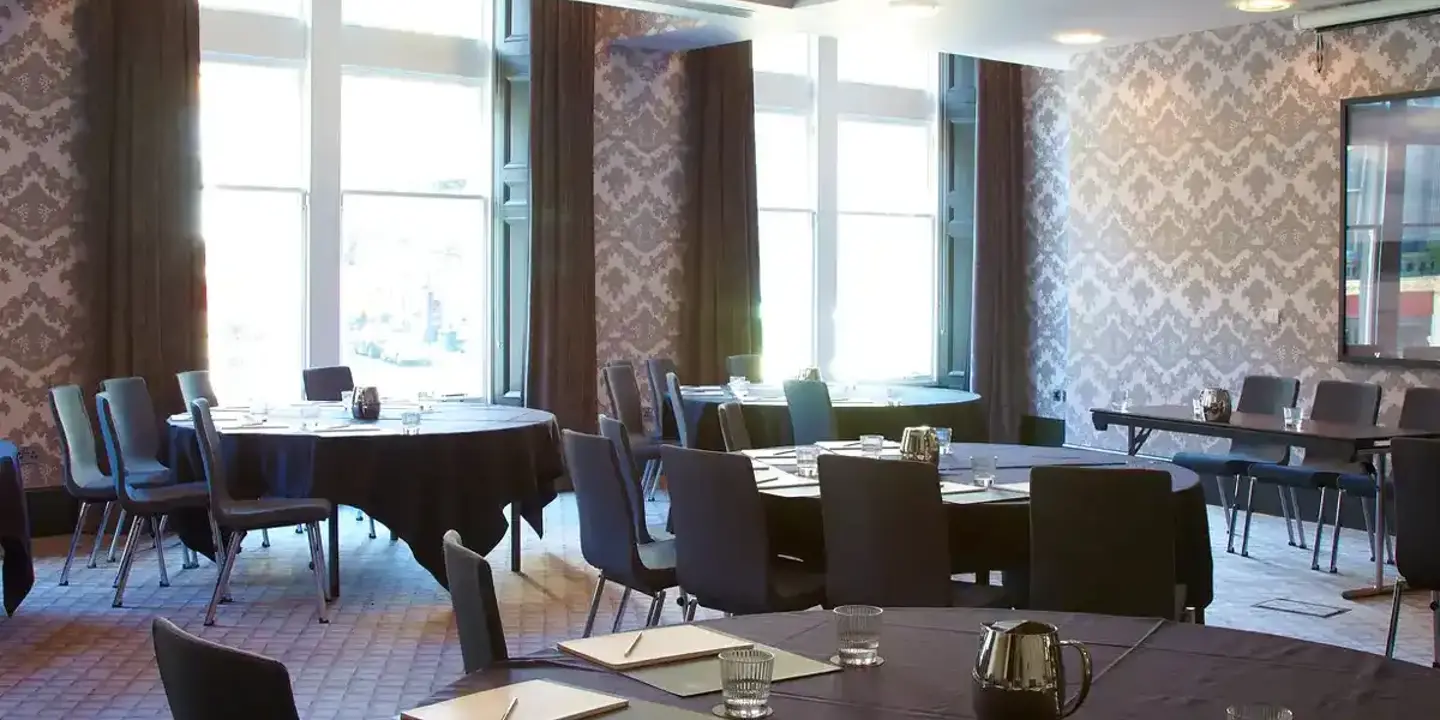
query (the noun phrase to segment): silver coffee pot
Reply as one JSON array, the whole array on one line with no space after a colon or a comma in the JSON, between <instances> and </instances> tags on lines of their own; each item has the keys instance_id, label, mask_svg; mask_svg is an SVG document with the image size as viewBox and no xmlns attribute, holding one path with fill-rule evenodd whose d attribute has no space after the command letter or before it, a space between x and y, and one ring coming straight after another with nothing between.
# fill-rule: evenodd
<instances>
[{"instance_id":1,"label":"silver coffee pot","mask_svg":"<svg viewBox=\"0 0 1440 720\"><path fill-rule=\"evenodd\" d=\"M939 465L939 441L937 432L930 426L905 427L901 438L900 449L900 459Z\"/></svg>"},{"instance_id":2,"label":"silver coffee pot","mask_svg":"<svg viewBox=\"0 0 1440 720\"><path fill-rule=\"evenodd\" d=\"M351 411L352 417L357 420L375 421L379 419L381 407L380 395L377 388L373 386L359 386L354 388Z\"/></svg>"},{"instance_id":3,"label":"silver coffee pot","mask_svg":"<svg viewBox=\"0 0 1440 720\"><path fill-rule=\"evenodd\" d=\"M1204 418L1207 422L1228 423L1233 409L1230 393L1224 388L1207 388L1201 391L1199 398Z\"/></svg>"},{"instance_id":4,"label":"silver coffee pot","mask_svg":"<svg viewBox=\"0 0 1440 720\"><path fill-rule=\"evenodd\" d=\"M1012 718L1031 720L1057 720L1073 713L1086 700L1092 680L1092 662L1088 650L1082 643L1059 639L1056 626L1036 621L1011 620L984 624L973 674L973 705L979 720L1008 720ZM1065 646L1074 647L1080 654L1082 676L1080 689L1073 699L1065 701L1065 679L1061 653Z\"/></svg>"}]
</instances>

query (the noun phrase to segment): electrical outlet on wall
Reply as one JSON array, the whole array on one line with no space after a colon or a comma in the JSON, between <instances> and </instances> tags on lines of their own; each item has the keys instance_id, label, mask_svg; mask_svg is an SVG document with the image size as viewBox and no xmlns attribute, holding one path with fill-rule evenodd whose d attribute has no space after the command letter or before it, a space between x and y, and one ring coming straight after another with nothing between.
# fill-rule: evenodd
<instances>
[{"instance_id":1,"label":"electrical outlet on wall","mask_svg":"<svg viewBox=\"0 0 1440 720\"><path fill-rule=\"evenodd\" d=\"M1051 400L1054 402L1065 402L1067 398L1066 390L1062 389L1054 389L1051 393Z\"/></svg>"},{"instance_id":2,"label":"electrical outlet on wall","mask_svg":"<svg viewBox=\"0 0 1440 720\"><path fill-rule=\"evenodd\" d=\"M1270 324L1279 323L1281 319L1281 308L1267 308L1263 314L1263 320Z\"/></svg>"}]
</instances>

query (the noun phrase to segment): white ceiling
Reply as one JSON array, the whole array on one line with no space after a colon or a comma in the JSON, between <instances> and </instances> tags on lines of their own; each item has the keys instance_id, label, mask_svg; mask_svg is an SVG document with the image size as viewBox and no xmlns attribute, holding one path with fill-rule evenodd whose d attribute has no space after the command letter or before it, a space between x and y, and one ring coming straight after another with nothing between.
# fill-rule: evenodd
<instances>
[{"instance_id":1,"label":"white ceiling","mask_svg":"<svg viewBox=\"0 0 1440 720\"><path fill-rule=\"evenodd\" d=\"M737 39L783 32L802 32L874 39L879 47L886 43L929 46L935 50L1048 67L1067 68L1073 55L1102 47L1128 44L1203 30L1234 26L1292 15L1294 11L1336 4L1336 0L1298 0L1293 11L1277 13L1248 13L1237 10L1231 0L939 0L941 10L930 18L916 19L890 10L883 0L801 0L796 8L763 8L760 4L789 4L784 0L697 0L759 9L750 20L736 20L708 13L701 14L713 32L722 27ZM1058 33L1081 30L1098 32L1107 38L1103 44L1079 47L1062 45L1052 38ZM666 4L666 0L643 2L599 0L608 3L637 6Z\"/></svg>"}]
</instances>

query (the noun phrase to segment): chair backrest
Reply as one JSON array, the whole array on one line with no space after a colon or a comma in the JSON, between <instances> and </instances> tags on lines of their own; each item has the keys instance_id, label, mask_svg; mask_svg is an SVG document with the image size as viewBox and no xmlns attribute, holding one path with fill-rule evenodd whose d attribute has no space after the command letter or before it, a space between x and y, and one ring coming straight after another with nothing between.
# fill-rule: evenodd
<instances>
[{"instance_id":1,"label":"chair backrest","mask_svg":"<svg viewBox=\"0 0 1440 720\"><path fill-rule=\"evenodd\" d=\"M94 432L84 403L83 392L78 385L65 385L51 388L49 395L53 415L59 434L61 453L63 482L71 492L77 492L81 486L96 486L109 481L99 466Z\"/></svg>"},{"instance_id":2,"label":"chair backrest","mask_svg":"<svg viewBox=\"0 0 1440 720\"><path fill-rule=\"evenodd\" d=\"M274 659L211 642L187 633L165 618L155 618L152 629L156 661L174 720L299 720L288 672L284 665Z\"/></svg>"},{"instance_id":3,"label":"chair backrest","mask_svg":"<svg viewBox=\"0 0 1440 720\"><path fill-rule=\"evenodd\" d=\"M1408 389L1405 394L1398 425L1401 429L1440 431L1440 389L1424 387L1413 387Z\"/></svg>"},{"instance_id":4,"label":"chair backrest","mask_svg":"<svg viewBox=\"0 0 1440 720\"><path fill-rule=\"evenodd\" d=\"M837 424L827 385L823 381L805 380L789 380L783 385L792 427L793 441L795 445L806 445L837 439Z\"/></svg>"},{"instance_id":5,"label":"chair backrest","mask_svg":"<svg viewBox=\"0 0 1440 720\"><path fill-rule=\"evenodd\" d=\"M460 640L464 672L468 674L483 670L508 659L508 655L491 568L484 557L465 546L458 532L452 529L443 535L443 548L447 582Z\"/></svg>"},{"instance_id":6,"label":"chair backrest","mask_svg":"<svg viewBox=\"0 0 1440 720\"><path fill-rule=\"evenodd\" d=\"M608 438L565 430L562 434L565 459L573 487L579 516L582 554L587 563L604 573L612 580L626 585L634 582L634 569L639 563L636 532L633 524L629 498L613 445Z\"/></svg>"},{"instance_id":7,"label":"chair backrest","mask_svg":"<svg viewBox=\"0 0 1440 720\"><path fill-rule=\"evenodd\" d=\"M727 372L730 377L743 377L753 383L763 382L762 371L762 356L757 354L746 354L742 355L735 355L727 357L726 364Z\"/></svg>"},{"instance_id":8,"label":"chair backrest","mask_svg":"<svg viewBox=\"0 0 1440 720\"><path fill-rule=\"evenodd\" d=\"M771 555L762 502L749 456L666 446L661 447L661 458L670 482L671 519L674 523L677 579L680 586L704 607L734 613L765 612L768 606Z\"/></svg>"},{"instance_id":9,"label":"chair backrest","mask_svg":"<svg viewBox=\"0 0 1440 720\"><path fill-rule=\"evenodd\" d=\"M1176 590L1174 504L1170 475L1160 470L1120 468L1036 467L1030 473L1030 508L1031 568L1029 605L1030 609L1176 619L1179 604Z\"/></svg>"},{"instance_id":10,"label":"chair backrest","mask_svg":"<svg viewBox=\"0 0 1440 720\"><path fill-rule=\"evenodd\" d=\"M150 394L144 378L139 377L105 379L101 386L108 397L114 417L119 446L127 462L134 464L141 460L154 461L158 459L160 448L159 424Z\"/></svg>"},{"instance_id":11,"label":"chair backrest","mask_svg":"<svg viewBox=\"0 0 1440 720\"><path fill-rule=\"evenodd\" d=\"M733 452L752 448L753 446L743 414L743 406L739 403L730 402L721 404L718 409L718 415L722 438L726 451Z\"/></svg>"},{"instance_id":12,"label":"chair backrest","mask_svg":"<svg viewBox=\"0 0 1440 720\"><path fill-rule=\"evenodd\" d=\"M645 429L640 392L633 365L627 363L611 363L602 370L612 415L617 418L629 429L638 433L643 433ZM660 408L656 407L657 415Z\"/></svg>"},{"instance_id":13,"label":"chair backrest","mask_svg":"<svg viewBox=\"0 0 1440 720\"><path fill-rule=\"evenodd\" d=\"M97 417L100 428L102 441L111 470L111 478L116 490L117 500L123 509L130 511L137 509L128 493L128 485L125 480L125 472L126 462L118 438L117 424L113 413L111 400L108 392L102 391L96 394Z\"/></svg>"},{"instance_id":14,"label":"chair backrest","mask_svg":"<svg viewBox=\"0 0 1440 720\"><path fill-rule=\"evenodd\" d=\"M663 428L663 410L665 403L666 377L670 373L678 373L677 363L671 358L666 358L651 358L646 361L646 365L649 387L652 397L652 405L655 415L655 423L657 428Z\"/></svg>"},{"instance_id":15,"label":"chair backrest","mask_svg":"<svg viewBox=\"0 0 1440 720\"><path fill-rule=\"evenodd\" d=\"M678 377L675 372L667 373L666 380L669 391L669 398L672 410L676 420L677 435L681 446L688 448L693 447L692 442L694 435L689 425L687 413L684 408L682 391Z\"/></svg>"},{"instance_id":16,"label":"chair backrest","mask_svg":"<svg viewBox=\"0 0 1440 720\"><path fill-rule=\"evenodd\" d=\"M927 463L854 457L826 453L819 458L820 499L823 518L824 541L827 557L826 596L831 605L862 604L884 607L945 607L951 604L950 558L947 520L942 501L937 467Z\"/></svg>"},{"instance_id":17,"label":"chair backrest","mask_svg":"<svg viewBox=\"0 0 1440 720\"><path fill-rule=\"evenodd\" d=\"M1376 425L1381 399L1381 388L1376 384L1326 380L1317 384L1310 416L1313 421L1357 425ZM1343 450L1319 448L1306 451L1303 464L1321 463L1337 461L1346 462L1353 460L1350 454Z\"/></svg>"},{"instance_id":18,"label":"chair backrest","mask_svg":"<svg viewBox=\"0 0 1440 720\"><path fill-rule=\"evenodd\" d=\"M194 370L178 373L177 379L184 403L188 410L194 400L202 398L207 399L212 407L219 404L211 382L209 370Z\"/></svg>"},{"instance_id":19,"label":"chair backrest","mask_svg":"<svg viewBox=\"0 0 1440 720\"><path fill-rule=\"evenodd\" d=\"M1236 407L1237 412L1282 416L1284 408L1294 407L1298 397L1300 384L1298 378L1252 375L1244 379ZM1269 444L1262 442L1235 440L1230 443L1230 453L1279 464L1288 463L1290 452L1288 444Z\"/></svg>"},{"instance_id":20,"label":"chair backrest","mask_svg":"<svg viewBox=\"0 0 1440 720\"><path fill-rule=\"evenodd\" d=\"M347 366L331 366L305 369L301 372L305 399L313 401L341 401L344 392L353 391L355 387L352 370Z\"/></svg>"},{"instance_id":21,"label":"chair backrest","mask_svg":"<svg viewBox=\"0 0 1440 720\"><path fill-rule=\"evenodd\" d=\"M190 412L197 439L197 443L208 488L211 507L217 522L223 526L228 524L227 520L233 501L229 488L222 452L221 437L214 423L211 411L211 406L208 400L201 398L190 403Z\"/></svg>"},{"instance_id":22,"label":"chair backrest","mask_svg":"<svg viewBox=\"0 0 1440 720\"><path fill-rule=\"evenodd\" d=\"M623 423L602 413L599 417L600 434L611 442L623 477L633 523L636 530L637 540L649 540L649 535L646 520L640 470L637 466L630 443L627 429Z\"/></svg>"},{"instance_id":23,"label":"chair backrest","mask_svg":"<svg viewBox=\"0 0 1440 720\"><path fill-rule=\"evenodd\" d=\"M1440 440L1431 439L1397 438L1392 443L1394 501L1396 525L1395 559L1398 572L1415 589L1440 591L1440 555L1435 549L1440 546Z\"/></svg>"}]
</instances>

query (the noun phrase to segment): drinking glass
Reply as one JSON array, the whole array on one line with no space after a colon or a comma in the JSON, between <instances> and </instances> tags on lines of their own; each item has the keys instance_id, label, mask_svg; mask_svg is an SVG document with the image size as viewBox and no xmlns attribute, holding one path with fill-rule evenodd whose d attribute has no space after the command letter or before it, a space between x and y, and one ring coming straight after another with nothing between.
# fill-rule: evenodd
<instances>
[{"instance_id":1,"label":"drinking glass","mask_svg":"<svg viewBox=\"0 0 1440 720\"><path fill-rule=\"evenodd\" d=\"M312 403L307 403L301 406L299 413L301 421L301 431L309 431L315 428L318 424L318 419L320 415L320 409L319 405Z\"/></svg>"},{"instance_id":2,"label":"drinking glass","mask_svg":"<svg viewBox=\"0 0 1440 720\"><path fill-rule=\"evenodd\" d=\"M402 435L416 435L420 434L420 428L422 420L422 413L418 411L408 411L401 414Z\"/></svg>"},{"instance_id":3,"label":"drinking glass","mask_svg":"<svg viewBox=\"0 0 1440 720\"><path fill-rule=\"evenodd\" d=\"M801 477L814 477L817 473L818 458L820 450L817 446L796 446L795 453L797 472Z\"/></svg>"},{"instance_id":4,"label":"drinking glass","mask_svg":"<svg viewBox=\"0 0 1440 720\"><path fill-rule=\"evenodd\" d=\"M1267 704L1250 704L1227 707L1227 720L1293 720L1293 713L1288 709L1279 706Z\"/></svg>"},{"instance_id":5,"label":"drinking glass","mask_svg":"<svg viewBox=\"0 0 1440 720\"><path fill-rule=\"evenodd\" d=\"M1300 411L1298 408L1290 407L1285 407L1283 410L1284 423L1287 428L1294 428L1298 423L1300 415Z\"/></svg>"},{"instance_id":6,"label":"drinking glass","mask_svg":"<svg viewBox=\"0 0 1440 720\"><path fill-rule=\"evenodd\" d=\"M880 435L862 435L860 438L860 444L863 457L874 458L880 458L882 454L885 442L884 436Z\"/></svg>"},{"instance_id":7,"label":"drinking glass","mask_svg":"<svg viewBox=\"0 0 1440 720\"><path fill-rule=\"evenodd\" d=\"M719 655L723 704L714 709L726 717L744 719L765 717L771 713L768 702L773 675L774 655L764 650L749 648L723 651Z\"/></svg>"},{"instance_id":8,"label":"drinking glass","mask_svg":"<svg viewBox=\"0 0 1440 720\"><path fill-rule=\"evenodd\" d=\"M352 390L347 390L341 392L341 402L344 407L349 408L353 407L354 391Z\"/></svg>"},{"instance_id":9,"label":"drinking glass","mask_svg":"<svg viewBox=\"0 0 1440 720\"><path fill-rule=\"evenodd\" d=\"M1127 390L1115 393L1114 398L1114 404L1116 408L1122 412L1128 412L1131 401L1130 392Z\"/></svg>"},{"instance_id":10,"label":"drinking glass","mask_svg":"<svg viewBox=\"0 0 1440 720\"><path fill-rule=\"evenodd\" d=\"M1204 416L1204 410L1202 401L1198 398L1192 398L1192 409L1195 419L1199 420L1203 420Z\"/></svg>"},{"instance_id":11,"label":"drinking glass","mask_svg":"<svg viewBox=\"0 0 1440 720\"><path fill-rule=\"evenodd\" d=\"M743 399L748 394L749 382L747 378L743 376L731 376L729 380L728 387L732 395L738 399Z\"/></svg>"},{"instance_id":12,"label":"drinking glass","mask_svg":"<svg viewBox=\"0 0 1440 720\"><path fill-rule=\"evenodd\" d=\"M831 660L839 665L849 667L862 667L875 666L884 662L878 652L883 612L882 608L864 605L846 605L837 607L833 611L837 621L838 654Z\"/></svg>"},{"instance_id":13,"label":"drinking glass","mask_svg":"<svg viewBox=\"0 0 1440 720\"><path fill-rule=\"evenodd\" d=\"M263 422L267 420L270 410L268 402L262 399L257 399L252 401L250 408L250 414L256 421Z\"/></svg>"},{"instance_id":14,"label":"drinking glass","mask_svg":"<svg viewBox=\"0 0 1440 720\"><path fill-rule=\"evenodd\" d=\"M427 391L422 391L417 393L417 402L420 412L427 412L434 409L434 393Z\"/></svg>"},{"instance_id":15,"label":"drinking glass","mask_svg":"<svg viewBox=\"0 0 1440 720\"><path fill-rule=\"evenodd\" d=\"M951 438L952 432L950 428L938 427L934 429L938 444L938 451L940 455L948 455L951 451Z\"/></svg>"},{"instance_id":16,"label":"drinking glass","mask_svg":"<svg viewBox=\"0 0 1440 720\"><path fill-rule=\"evenodd\" d=\"M970 460L974 484L981 487L991 487L994 482L998 463L998 459L994 456L972 456Z\"/></svg>"}]
</instances>

